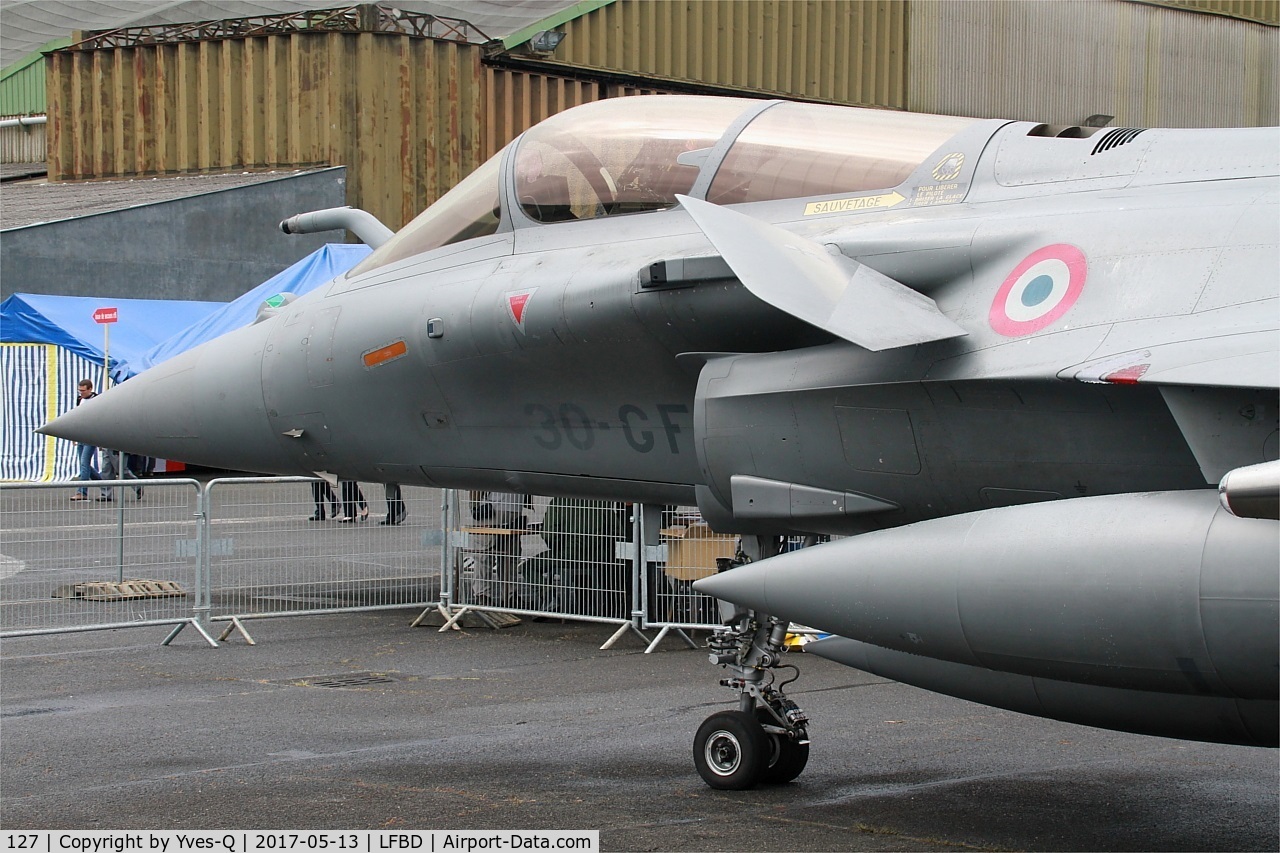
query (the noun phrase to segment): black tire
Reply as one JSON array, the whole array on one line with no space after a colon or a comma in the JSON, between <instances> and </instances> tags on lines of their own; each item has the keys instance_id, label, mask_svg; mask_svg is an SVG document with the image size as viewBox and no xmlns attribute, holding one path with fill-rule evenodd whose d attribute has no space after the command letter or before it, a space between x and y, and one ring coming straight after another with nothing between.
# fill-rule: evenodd
<instances>
[{"instance_id":1,"label":"black tire","mask_svg":"<svg viewBox=\"0 0 1280 853\"><path fill-rule=\"evenodd\" d=\"M760 781L766 784L786 784L797 778L805 769L809 755L809 744L799 742L787 736L762 731L766 741L766 751L761 770ZM755 714L757 721L762 724L777 725L777 721L767 709L757 706Z\"/></svg>"},{"instance_id":2,"label":"black tire","mask_svg":"<svg viewBox=\"0 0 1280 853\"><path fill-rule=\"evenodd\" d=\"M700 726L695 737L693 752L695 765L704 782L712 788L723 790L746 790L755 786L759 781L769 747L766 735L753 715L738 711L723 711L710 716Z\"/></svg>"}]
</instances>

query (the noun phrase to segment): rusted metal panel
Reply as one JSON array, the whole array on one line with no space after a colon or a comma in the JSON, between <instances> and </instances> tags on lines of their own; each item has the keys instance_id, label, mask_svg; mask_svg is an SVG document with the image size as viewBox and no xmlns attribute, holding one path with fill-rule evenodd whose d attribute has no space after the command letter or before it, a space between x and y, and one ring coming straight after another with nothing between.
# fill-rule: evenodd
<instances>
[{"instance_id":1,"label":"rusted metal panel","mask_svg":"<svg viewBox=\"0 0 1280 853\"><path fill-rule=\"evenodd\" d=\"M1116 126L1249 126L1277 124L1280 99L1276 32L1273 28L1226 17L1192 14L1153 5L1105 0L1009 3L1002 0L972 0L962 3L914 2L911 8L909 41L911 45L908 106L912 111L1076 124L1095 114L1112 115Z\"/></svg>"},{"instance_id":2,"label":"rusted metal panel","mask_svg":"<svg viewBox=\"0 0 1280 853\"><path fill-rule=\"evenodd\" d=\"M396 228L482 162L485 141L481 130L483 85L479 47L397 34L318 32L55 53L50 61L48 92L58 106L50 164L51 178L67 179L324 165L348 165L349 198Z\"/></svg>"},{"instance_id":3,"label":"rusted metal panel","mask_svg":"<svg viewBox=\"0 0 1280 853\"><path fill-rule=\"evenodd\" d=\"M552 75L503 69L486 68L485 81L486 95L483 99L484 112L479 121L482 132L483 158L490 157L518 135L541 120L571 107L598 100L609 95L596 83Z\"/></svg>"},{"instance_id":4,"label":"rusted metal panel","mask_svg":"<svg viewBox=\"0 0 1280 853\"><path fill-rule=\"evenodd\" d=\"M619 0L563 25L566 37L553 56L535 58L552 73L564 74L571 69L592 69L652 78L657 86L667 81L824 101L903 108L906 96L907 0L703 0Z\"/></svg>"}]
</instances>

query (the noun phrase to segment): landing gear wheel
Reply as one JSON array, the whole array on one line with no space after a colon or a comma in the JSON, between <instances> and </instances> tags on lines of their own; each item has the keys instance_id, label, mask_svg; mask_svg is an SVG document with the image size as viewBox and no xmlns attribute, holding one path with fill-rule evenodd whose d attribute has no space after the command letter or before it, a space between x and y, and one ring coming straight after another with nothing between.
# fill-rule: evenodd
<instances>
[{"instance_id":1,"label":"landing gear wheel","mask_svg":"<svg viewBox=\"0 0 1280 853\"><path fill-rule=\"evenodd\" d=\"M809 744L800 742L785 735L763 732L766 740L766 750L761 771L760 781L766 784L785 784L797 778L806 767L809 754ZM777 722L767 709L757 706L755 716L760 724L777 725Z\"/></svg>"},{"instance_id":2,"label":"landing gear wheel","mask_svg":"<svg viewBox=\"0 0 1280 853\"><path fill-rule=\"evenodd\" d=\"M744 790L752 788L759 782L770 748L767 736L753 715L740 711L723 711L710 716L700 726L695 737L693 752L696 769L707 785L720 790Z\"/></svg>"}]
</instances>

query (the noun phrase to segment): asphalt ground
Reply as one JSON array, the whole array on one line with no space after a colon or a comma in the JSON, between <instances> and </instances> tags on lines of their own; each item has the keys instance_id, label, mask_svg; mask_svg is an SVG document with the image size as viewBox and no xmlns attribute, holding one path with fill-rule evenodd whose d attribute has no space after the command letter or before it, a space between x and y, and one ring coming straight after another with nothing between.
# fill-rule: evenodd
<instances>
[{"instance_id":1,"label":"asphalt ground","mask_svg":"<svg viewBox=\"0 0 1280 853\"><path fill-rule=\"evenodd\" d=\"M792 655L803 676L788 691L812 717L809 768L792 784L741 792L716 792L704 786L692 767L691 742L698 723L733 699L704 655L669 639L650 656L633 636L602 652L609 625L527 622L506 630L470 629L446 634L410 626L414 609L260 620L250 624L257 646L236 638L213 650L188 628L168 647L159 645L167 630L158 627L8 639L0 643L0 822L7 829L600 829L603 850L1277 850L1280 776L1276 751L1200 744L1100 731L1003 712L910 688L802 654ZM372 673L389 681L321 687L322 677Z\"/></svg>"}]
</instances>

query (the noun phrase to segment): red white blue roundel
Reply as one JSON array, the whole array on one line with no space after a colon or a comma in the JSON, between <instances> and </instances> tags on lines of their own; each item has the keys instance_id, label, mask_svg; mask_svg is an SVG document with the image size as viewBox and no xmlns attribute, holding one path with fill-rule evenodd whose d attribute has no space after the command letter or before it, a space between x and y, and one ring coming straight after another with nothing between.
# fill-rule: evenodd
<instances>
[{"instance_id":1,"label":"red white blue roundel","mask_svg":"<svg viewBox=\"0 0 1280 853\"><path fill-rule=\"evenodd\" d=\"M1068 244L1054 244L1035 251L1018 264L1005 280L995 296L989 312L989 323L997 333L1010 337L1023 336L1043 329L1065 314L1075 303L1083 289L1087 272L1086 258L1079 249Z\"/></svg>"}]
</instances>

